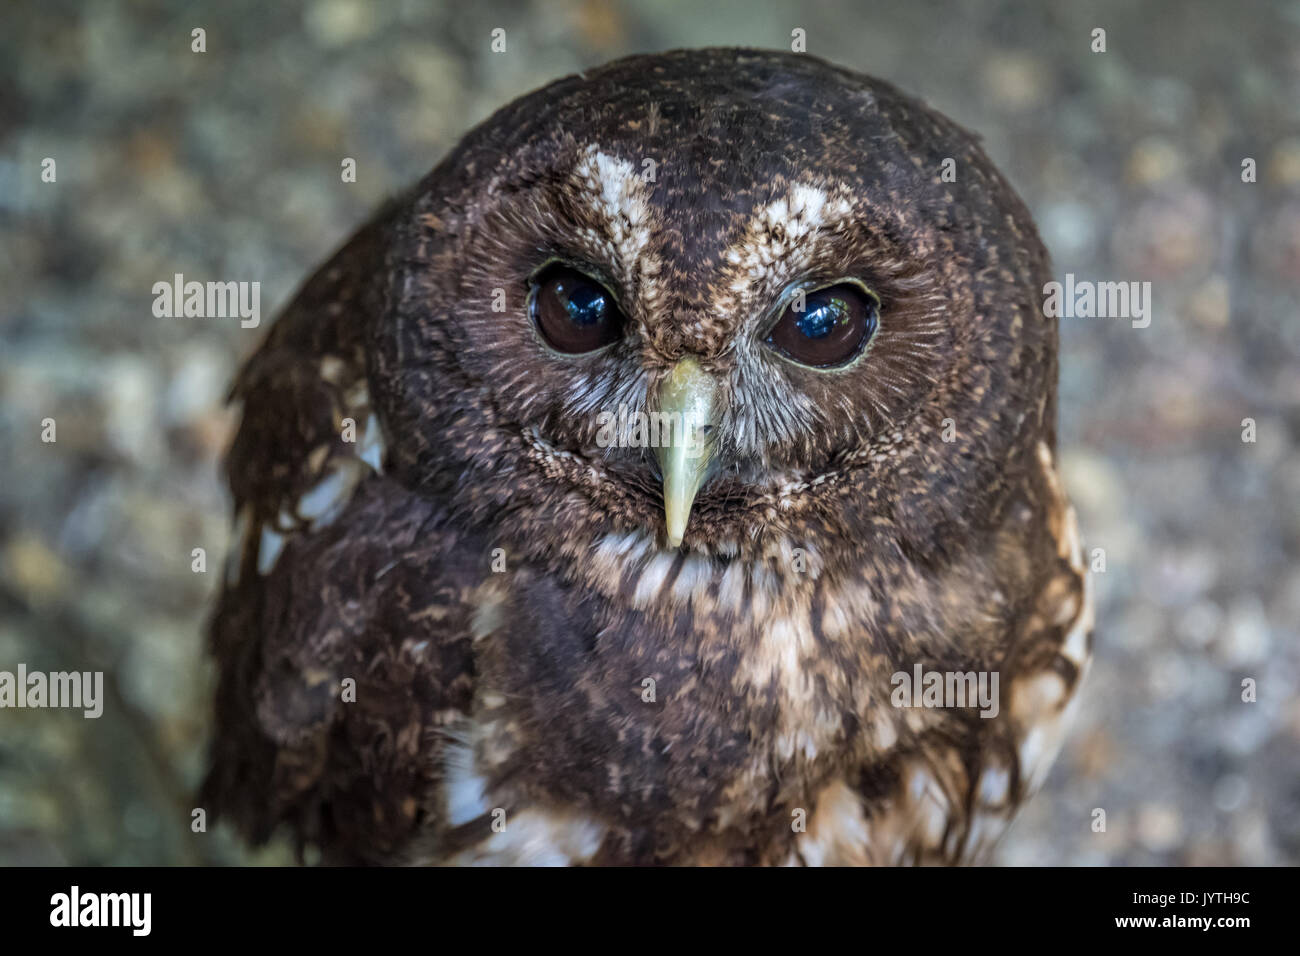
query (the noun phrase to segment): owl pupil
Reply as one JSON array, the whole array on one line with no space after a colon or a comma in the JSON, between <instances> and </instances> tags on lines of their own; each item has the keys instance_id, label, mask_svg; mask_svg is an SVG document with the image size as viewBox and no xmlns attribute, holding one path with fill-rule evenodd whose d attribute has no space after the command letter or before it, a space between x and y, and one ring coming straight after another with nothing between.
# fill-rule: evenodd
<instances>
[{"instance_id":1,"label":"owl pupil","mask_svg":"<svg viewBox=\"0 0 1300 956\"><path fill-rule=\"evenodd\" d=\"M580 284L570 290L566 290L562 287L557 290L564 301L565 308L571 320L576 324L586 326L596 325L604 321L608 306L608 301L603 291L596 286Z\"/></svg>"},{"instance_id":2,"label":"owl pupil","mask_svg":"<svg viewBox=\"0 0 1300 956\"><path fill-rule=\"evenodd\" d=\"M837 298L831 298L825 301L810 305L798 319L796 323L801 332L808 338L823 338L831 333L838 324L849 321L850 315L847 303Z\"/></svg>"},{"instance_id":3,"label":"owl pupil","mask_svg":"<svg viewBox=\"0 0 1300 956\"><path fill-rule=\"evenodd\" d=\"M565 354L578 355L597 350L616 341L621 335L625 319L617 305L616 298L600 283L570 267L555 264L533 280L529 301L530 312L538 330L551 347Z\"/></svg>"},{"instance_id":4,"label":"owl pupil","mask_svg":"<svg viewBox=\"0 0 1300 956\"><path fill-rule=\"evenodd\" d=\"M815 368L829 368L843 365L862 352L878 327L877 307L879 302L874 293L855 280L846 280L833 285L812 291L788 304L763 341L766 345L795 362Z\"/></svg>"}]
</instances>

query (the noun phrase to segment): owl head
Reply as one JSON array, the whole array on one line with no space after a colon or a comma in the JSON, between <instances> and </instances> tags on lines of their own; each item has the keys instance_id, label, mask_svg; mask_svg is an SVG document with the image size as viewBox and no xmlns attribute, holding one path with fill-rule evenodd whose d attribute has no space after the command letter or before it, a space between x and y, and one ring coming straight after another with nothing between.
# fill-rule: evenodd
<instances>
[{"instance_id":1,"label":"owl head","mask_svg":"<svg viewBox=\"0 0 1300 956\"><path fill-rule=\"evenodd\" d=\"M392 472L407 484L449 497L451 513L499 530L527 550L579 549L596 534L650 537L658 548L679 548L727 559L799 546L821 555L873 547L920 557L940 551L965 527L996 516L1003 486L1054 427L1055 328L1040 310L1047 258L1023 205L981 151L973 135L890 86L804 55L709 48L630 58L550 85L502 109L475 130L380 223L390 251L369 348Z\"/></svg>"}]
</instances>

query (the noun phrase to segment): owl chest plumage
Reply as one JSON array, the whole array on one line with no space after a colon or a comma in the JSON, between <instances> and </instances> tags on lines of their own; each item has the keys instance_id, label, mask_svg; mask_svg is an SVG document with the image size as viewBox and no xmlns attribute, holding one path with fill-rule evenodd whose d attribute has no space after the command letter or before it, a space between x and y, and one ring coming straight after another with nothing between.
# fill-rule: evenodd
<instances>
[{"instance_id":1,"label":"owl chest plumage","mask_svg":"<svg viewBox=\"0 0 1300 956\"><path fill-rule=\"evenodd\" d=\"M973 860L985 855L1050 764L1086 659L1087 595L1045 595L1042 626L1050 630L1060 662L1039 650L983 662L1007 680L991 714L976 717L974 699L966 709L899 707L892 691L907 642L890 641L886 606L863 580L833 578L820 570L817 554L797 554L785 575L772 562L726 562L661 550L648 535L611 535L595 543L583 571L568 582L525 569L486 580L475 595L478 687L470 713L451 730L455 740L444 753L443 796L452 826L479 836L448 855L452 862L878 863ZM1077 536L1063 511L1059 560L1078 571ZM999 622L990 628L989 643L1002 647L1018 643Z\"/></svg>"},{"instance_id":2,"label":"owl chest plumage","mask_svg":"<svg viewBox=\"0 0 1300 956\"><path fill-rule=\"evenodd\" d=\"M241 810L254 820L309 813L302 824L358 834L341 843L409 862L654 862L873 863L974 860L987 850L1049 766L1088 659L1091 612L1074 521L1045 444L1038 455L1037 504L1008 509L1007 527L989 548L1005 558L911 581L888 595L866 574L830 573L817 549L775 545L768 558L732 559L664 550L644 531L598 535L560 575L527 558L486 566L497 531L458 529L428 500L376 475L342 491L326 525L268 543L267 532L248 528L240 562L213 627L228 664L222 769L230 773L226 803L244 798L247 779L266 781L269 802ZM896 707L890 677L919 661L929 669L993 669L1003 677L1000 711L988 720L965 710ZM1028 587L1031 598L1001 606L1000 595ZM1030 557L1022 552L1035 539L1046 549ZM338 692L347 680L357 685L351 700ZM213 775L210 786L220 794L227 778Z\"/></svg>"}]
</instances>

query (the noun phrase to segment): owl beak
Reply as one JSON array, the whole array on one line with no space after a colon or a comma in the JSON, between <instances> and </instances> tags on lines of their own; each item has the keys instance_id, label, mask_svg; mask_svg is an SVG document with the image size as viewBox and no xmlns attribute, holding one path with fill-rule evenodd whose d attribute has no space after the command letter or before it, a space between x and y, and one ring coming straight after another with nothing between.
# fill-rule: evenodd
<instances>
[{"instance_id":1,"label":"owl beak","mask_svg":"<svg viewBox=\"0 0 1300 956\"><path fill-rule=\"evenodd\" d=\"M702 370L694 357L685 357L678 362L660 386L658 394L658 410L669 427L669 439L660 441L656 450L663 476L663 490L668 546L675 549L681 544L695 497L708 474L716 446L715 425L717 398L717 382Z\"/></svg>"}]
</instances>

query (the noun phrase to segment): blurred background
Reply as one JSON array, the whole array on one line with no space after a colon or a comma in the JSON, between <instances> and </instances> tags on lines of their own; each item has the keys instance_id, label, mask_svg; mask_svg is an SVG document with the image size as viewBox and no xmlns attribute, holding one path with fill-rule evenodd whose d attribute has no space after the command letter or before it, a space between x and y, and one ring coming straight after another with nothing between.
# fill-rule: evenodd
<instances>
[{"instance_id":1,"label":"blurred background","mask_svg":"<svg viewBox=\"0 0 1300 956\"><path fill-rule=\"evenodd\" d=\"M251 855L224 832L190 833L190 811L204 762L212 680L202 634L229 534L228 502L217 466L233 422L221 405L229 379L294 289L385 197L425 174L467 129L513 98L559 76L626 54L685 46L740 45L789 49L792 29L806 30L808 53L893 81L982 135L988 152L1026 199L1052 252L1057 277L1153 283L1151 327L1110 319L1062 319L1061 458L1089 548L1105 548L1094 664L1080 721L1040 798L1031 802L997 856L1009 864L1280 864L1300 861L1300 193L1300 4L1253 2L728 2L242 2L45 2L4 5L0 38L0 670L104 670L106 703L100 720L56 710L0 710L0 864L287 862L281 844ZM261 281L262 328L241 329L237 320L155 319L151 287L173 277ZM342 158L357 159L357 182L340 182ZM41 443L43 418L57 420L57 444ZM1257 680L1258 702L1242 703L1242 679ZM207 574L191 571L193 548L207 550ZM205 29L207 53L191 53L192 29ZM57 182L40 181L43 158L56 159ZM507 52L490 51L492 29L506 30ZM1107 811L1106 833L1091 831L1093 808ZM1242 183L1244 158L1255 159L1258 182ZM1106 29L1106 52L1091 52L1093 29ZM1258 440L1242 442L1243 418L1255 419Z\"/></svg>"}]
</instances>

